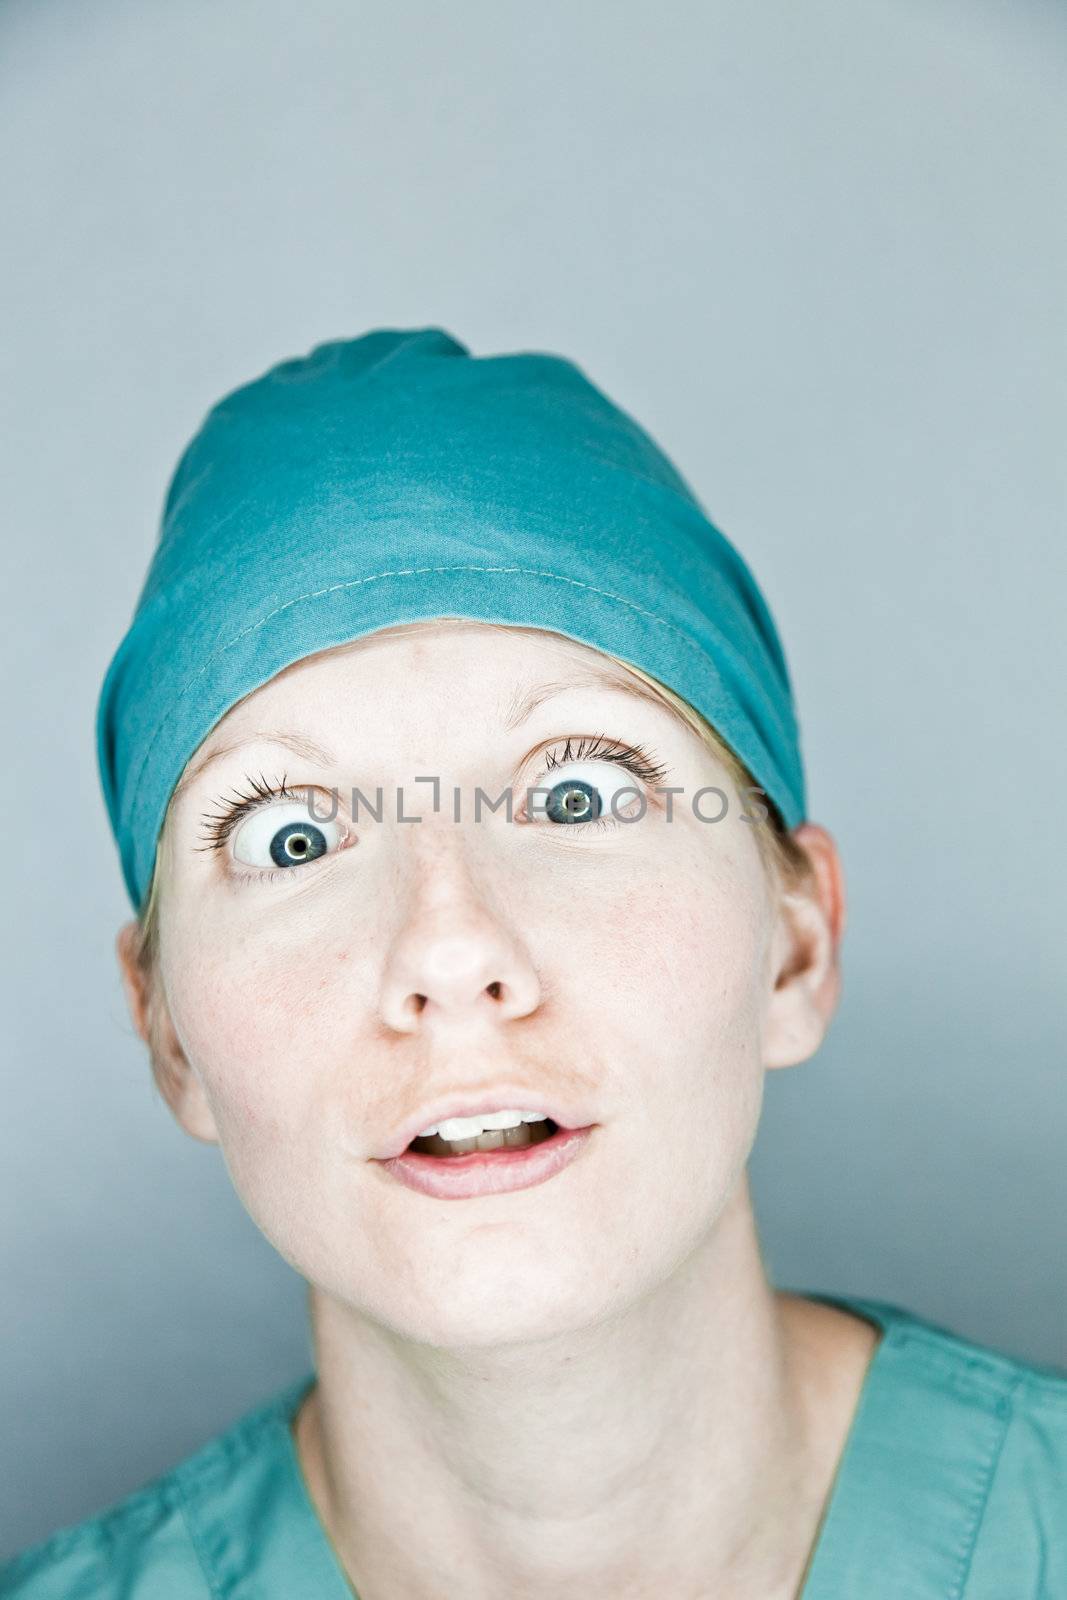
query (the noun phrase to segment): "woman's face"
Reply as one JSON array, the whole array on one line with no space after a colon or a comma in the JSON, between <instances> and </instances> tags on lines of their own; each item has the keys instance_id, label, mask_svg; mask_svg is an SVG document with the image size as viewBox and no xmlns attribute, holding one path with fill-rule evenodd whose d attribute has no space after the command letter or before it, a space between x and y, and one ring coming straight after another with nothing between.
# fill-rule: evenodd
<instances>
[{"instance_id":1,"label":"woman's face","mask_svg":"<svg viewBox=\"0 0 1067 1600\"><path fill-rule=\"evenodd\" d=\"M174 1110L191 1134L217 1140L245 1208L278 1251L313 1285L403 1336L440 1345L493 1343L560 1333L622 1308L665 1279L714 1227L749 1157L761 1102L777 913L750 824L721 764L667 707L651 703L599 652L552 634L455 623L397 629L300 661L233 708L189 763L166 836L160 973L173 1036L186 1063ZM508 1108L510 1087L574 1110L576 1123L596 1125L577 1157L546 1181L510 1192L444 1199L406 1187L377 1159L440 1097L472 1091ZM571 777L599 796L606 825L574 821L527 804L528 787L550 789ZM206 831L250 781L301 792L261 802L213 849ZM730 809L719 823L699 820L691 798L709 784L725 791ZM641 747L652 774L647 781L604 756L616 745ZM373 805L382 787L382 821L351 805L353 786ZM611 794L633 784L646 796L645 815L630 791L610 815ZM486 804L511 789L513 820ZM714 818L722 802L705 794L697 808ZM672 817L656 785L677 787ZM308 832L308 789L320 820Z\"/></svg>"}]
</instances>

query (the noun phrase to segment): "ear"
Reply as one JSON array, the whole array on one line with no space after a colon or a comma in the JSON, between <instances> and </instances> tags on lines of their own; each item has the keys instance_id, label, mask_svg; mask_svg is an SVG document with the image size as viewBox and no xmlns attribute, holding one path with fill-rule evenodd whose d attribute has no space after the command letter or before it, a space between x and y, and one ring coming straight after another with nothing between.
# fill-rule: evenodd
<instances>
[{"instance_id":1,"label":"ear","mask_svg":"<svg viewBox=\"0 0 1067 1600\"><path fill-rule=\"evenodd\" d=\"M833 839L824 827L806 822L794 830L794 837L806 848L814 870L809 884L781 895L778 922L773 936L772 989L768 1004L763 1043L764 1066L768 1069L794 1065L810 1058L822 1043L837 1005L841 986L839 949L846 922L846 907L842 867Z\"/></svg>"},{"instance_id":2,"label":"ear","mask_svg":"<svg viewBox=\"0 0 1067 1600\"><path fill-rule=\"evenodd\" d=\"M116 938L116 949L126 1000L135 1029L149 1048L155 1082L180 1126L193 1137L208 1143L219 1143L218 1131L199 1076L188 1061L173 1026L162 985L156 975L146 975L137 959L139 925L135 919L122 926Z\"/></svg>"}]
</instances>

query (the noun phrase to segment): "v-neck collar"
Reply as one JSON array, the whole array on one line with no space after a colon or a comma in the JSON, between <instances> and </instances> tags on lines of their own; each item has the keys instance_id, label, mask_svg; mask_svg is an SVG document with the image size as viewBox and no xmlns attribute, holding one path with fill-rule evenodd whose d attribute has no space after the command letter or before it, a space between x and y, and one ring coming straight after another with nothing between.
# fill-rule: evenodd
<instances>
[{"instance_id":1,"label":"v-neck collar","mask_svg":"<svg viewBox=\"0 0 1067 1600\"><path fill-rule=\"evenodd\" d=\"M840 1600L843 1595L863 1594L865 1599L960 1600L967 1563L1009 1411L1006 1396L986 1380L960 1383L935 1330L894 1304L862 1297L788 1291L865 1317L882 1330L866 1371L799 1600ZM316 1377L313 1371L289 1386L199 1458L181 1486L186 1517L216 1600L260 1600L263 1595L284 1595L289 1600L359 1600L313 1506L290 1425Z\"/></svg>"},{"instance_id":2,"label":"v-neck collar","mask_svg":"<svg viewBox=\"0 0 1067 1600\"><path fill-rule=\"evenodd\" d=\"M841 1600L842 1596L863 1595L865 1600L962 1600L978 1530L1011 1411L1011 1379L1002 1365L954 1351L945 1331L891 1302L794 1290L810 1299L862 1314L883 1330L871 1357L843 1449L800 1600Z\"/></svg>"},{"instance_id":3,"label":"v-neck collar","mask_svg":"<svg viewBox=\"0 0 1067 1600\"><path fill-rule=\"evenodd\" d=\"M345 1574L315 1509L302 1472L291 1426L301 1403L317 1379L313 1370L280 1392L178 1470L182 1509L213 1600L265 1600L277 1596L289 1600L360 1600Z\"/></svg>"}]
</instances>

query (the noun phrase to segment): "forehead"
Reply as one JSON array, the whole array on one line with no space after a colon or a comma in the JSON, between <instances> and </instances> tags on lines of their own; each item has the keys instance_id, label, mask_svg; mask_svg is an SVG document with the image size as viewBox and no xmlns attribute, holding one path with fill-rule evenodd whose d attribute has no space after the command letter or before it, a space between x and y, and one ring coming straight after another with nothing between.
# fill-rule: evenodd
<instances>
[{"instance_id":1,"label":"forehead","mask_svg":"<svg viewBox=\"0 0 1067 1600\"><path fill-rule=\"evenodd\" d=\"M597 648L547 630L447 618L392 627L299 659L242 699L220 719L188 764L174 798L185 793L210 761L253 739L273 740L325 764L327 759L313 729L336 726L339 703L379 736L387 729L397 736L425 737L427 715L435 732L469 729L475 719L506 735L534 716L540 706L567 690L602 690L646 703L676 724L675 709L651 686Z\"/></svg>"},{"instance_id":2,"label":"forehead","mask_svg":"<svg viewBox=\"0 0 1067 1600\"><path fill-rule=\"evenodd\" d=\"M390 626L305 657L279 672L271 682L284 680L314 662L354 658L373 658L384 653L401 654L422 658L449 657L467 650L473 655L492 655L502 663L537 665L554 661L585 664L590 670L600 670L612 682L627 682L629 674L601 649L552 630L454 617L444 617Z\"/></svg>"},{"instance_id":3,"label":"forehead","mask_svg":"<svg viewBox=\"0 0 1067 1600\"><path fill-rule=\"evenodd\" d=\"M356 683L362 676L369 683L389 678L395 670L433 675L435 682L447 677L469 693L476 690L496 705L502 726L512 726L558 689L580 687L622 689L662 707L666 702L639 678L598 648L549 630L478 622L460 618L442 618L391 627L299 659L236 704L222 721L230 725L244 709L261 705L272 691L341 673ZM411 676L407 681L414 695L418 680Z\"/></svg>"}]
</instances>

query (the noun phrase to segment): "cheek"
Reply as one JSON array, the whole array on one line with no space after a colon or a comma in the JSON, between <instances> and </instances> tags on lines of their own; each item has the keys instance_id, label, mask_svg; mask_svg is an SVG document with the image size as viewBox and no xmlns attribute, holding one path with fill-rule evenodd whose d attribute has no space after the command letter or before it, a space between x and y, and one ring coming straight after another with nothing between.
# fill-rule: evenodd
<instances>
[{"instance_id":1,"label":"cheek","mask_svg":"<svg viewBox=\"0 0 1067 1600\"><path fill-rule=\"evenodd\" d=\"M763 1082L760 1047L765 903L745 854L734 857L700 834L676 824L662 829L652 848L621 864L616 880L601 872L593 894L578 894L555 916L565 944L544 944L543 960L559 991L562 1016L573 1018L605 1068L632 1184L630 1213L682 1219L679 1184L684 1184L692 1221L705 1217L748 1156L759 1115ZM569 950L566 963L553 953L560 946Z\"/></svg>"},{"instance_id":2,"label":"cheek","mask_svg":"<svg viewBox=\"0 0 1067 1600\"><path fill-rule=\"evenodd\" d=\"M565 1013L641 1039L660 1056L701 1048L707 1057L737 1048L759 1028L765 908L760 886L744 853L735 858L690 826L677 822L649 832L647 848L577 875L552 896L543 884L528 886L523 898L533 936L531 950L554 990L565 996Z\"/></svg>"},{"instance_id":3,"label":"cheek","mask_svg":"<svg viewBox=\"0 0 1067 1600\"><path fill-rule=\"evenodd\" d=\"M206 1062L217 1054L230 1059L285 1053L299 1040L315 1041L338 987L351 984L351 958L378 937L374 930L361 926L349 907L339 909L320 891L318 896L273 898L267 888L218 912L212 924L181 925L171 940L175 996L181 999L190 1031L196 1029Z\"/></svg>"},{"instance_id":4,"label":"cheek","mask_svg":"<svg viewBox=\"0 0 1067 1600\"><path fill-rule=\"evenodd\" d=\"M331 1130L339 1116L336 1093L331 1085L323 1018L338 1014L325 1000L321 962L313 965L268 945L257 944L253 960L235 955L187 968L169 984L171 1012L180 1042L203 1087L217 1127L222 1157L242 1204L267 1239L296 1270L304 1272L329 1253L322 1236L330 1233L329 1212ZM333 1221L334 1237L344 1237L344 1217Z\"/></svg>"},{"instance_id":5,"label":"cheek","mask_svg":"<svg viewBox=\"0 0 1067 1600\"><path fill-rule=\"evenodd\" d=\"M325 1048L325 1020L336 1013L330 1002L331 962L309 953L306 944L289 940L282 945L266 931L238 945L215 940L208 955L174 944L172 967L167 979L168 1000L177 1035L209 1098L223 1141L264 1137L299 1126L314 1099L316 1080L311 1068Z\"/></svg>"}]
</instances>

